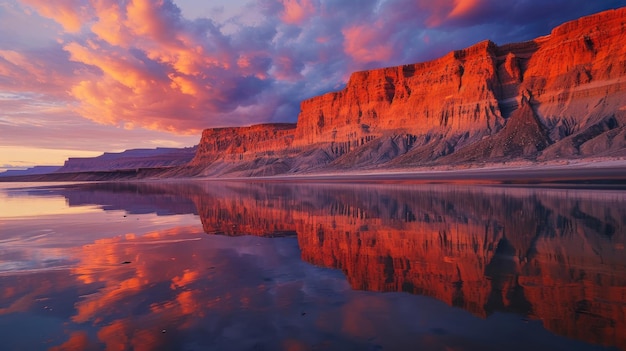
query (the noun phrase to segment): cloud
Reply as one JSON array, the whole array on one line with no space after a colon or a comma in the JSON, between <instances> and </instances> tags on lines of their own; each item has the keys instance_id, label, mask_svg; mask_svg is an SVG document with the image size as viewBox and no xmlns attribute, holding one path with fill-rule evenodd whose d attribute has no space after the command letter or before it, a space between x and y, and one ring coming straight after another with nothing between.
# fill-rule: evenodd
<instances>
[{"instance_id":1,"label":"cloud","mask_svg":"<svg viewBox=\"0 0 626 351\"><path fill-rule=\"evenodd\" d=\"M363 24L346 28L341 32L344 36L344 52L355 62L381 62L389 61L394 53L391 44L380 39L382 31L380 26Z\"/></svg>"},{"instance_id":2,"label":"cloud","mask_svg":"<svg viewBox=\"0 0 626 351\"><path fill-rule=\"evenodd\" d=\"M555 25L567 20L608 8L626 5L624 1L597 2L556 0L551 2L532 0L509 3L493 0L444 0L435 2L424 0L345 1L331 0L262 0L241 6L240 14L219 20L201 17L185 18L174 0L60 0L53 3L41 0L23 0L24 12L32 8L41 16L58 23L56 40L34 48L2 47L14 42L0 40L0 88L12 94L26 94L67 108L68 114L78 115L95 122L128 129L140 128L178 133L198 133L202 128L280 121L296 121L300 100L322 93L340 88L353 71L428 60L485 39L491 39L500 44L528 39L545 34ZM16 12L17 5L12 5L11 11Z\"/></svg>"},{"instance_id":3,"label":"cloud","mask_svg":"<svg viewBox=\"0 0 626 351\"><path fill-rule=\"evenodd\" d=\"M57 0L53 2L45 0L22 0L22 2L34 8L43 16L53 19L63 27L67 31L73 33L79 32L85 19L88 14L86 12L84 1L80 0Z\"/></svg>"},{"instance_id":4,"label":"cloud","mask_svg":"<svg viewBox=\"0 0 626 351\"><path fill-rule=\"evenodd\" d=\"M310 0L283 0L282 2L284 9L281 15L281 19L284 23L291 24L301 24L315 12L315 7Z\"/></svg>"},{"instance_id":5,"label":"cloud","mask_svg":"<svg viewBox=\"0 0 626 351\"><path fill-rule=\"evenodd\" d=\"M11 50L0 50L0 89L10 94L27 94L39 96L42 102L46 100L57 102L67 100L66 88L75 82L74 72L80 72L80 67L68 62L68 55L57 45L39 49Z\"/></svg>"}]
</instances>

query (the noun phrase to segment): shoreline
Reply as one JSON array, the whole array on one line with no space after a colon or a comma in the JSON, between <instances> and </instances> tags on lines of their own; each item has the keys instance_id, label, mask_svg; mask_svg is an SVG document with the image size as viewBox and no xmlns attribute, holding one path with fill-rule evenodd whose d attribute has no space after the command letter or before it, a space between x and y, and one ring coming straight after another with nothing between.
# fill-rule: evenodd
<instances>
[{"instance_id":1,"label":"shoreline","mask_svg":"<svg viewBox=\"0 0 626 351\"><path fill-rule=\"evenodd\" d=\"M380 169L348 170L329 170L307 173L280 174L270 176L248 177L167 177L162 175L172 169L146 169L111 171L63 173L54 173L43 175L35 175L0 177L0 182L86 182L99 181L104 182L201 181L276 182L354 183L404 183L427 184L508 185L546 185L561 186L592 185L626 189L626 159L611 159L595 160L567 160L541 163L520 161L518 162L471 165L459 167L449 166L441 166L384 170Z\"/></svg>"}]
</instances>

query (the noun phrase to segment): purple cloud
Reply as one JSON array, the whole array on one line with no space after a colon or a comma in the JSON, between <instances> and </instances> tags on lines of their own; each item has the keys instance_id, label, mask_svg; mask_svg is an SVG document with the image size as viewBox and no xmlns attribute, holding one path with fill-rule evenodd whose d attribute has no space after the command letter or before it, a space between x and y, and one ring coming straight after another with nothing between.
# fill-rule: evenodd
<instances>
[{"instance_id":1,"label":"purple cloud","mask_svg":"<svg viewBox=\"0 0 626 351\"><path fill-rule=\"evenodd\" d=\"M242 14L219 22L210 18L186 19L173 0L154 1L142 0L119 1L63 0L51 2L40 0L23 0L25 11L33 10L59 24L57 40L36 49L11 48L15 43L0 40L0 88L13 94L37 93L43 99L65 104L70 111L98 123L134 128L196 133L207 127L250 124L272 121L296 121L300 100L341 87L353 71L428 60L488 38L500 44L546 35L552 27L570 19L602 10L626 5L626 1L550 1L528 0L509 3L493 0L448 0L435 2L422 0L353 1L325 0L261 0L242 7Z\"/></svg>"}]
</instances>

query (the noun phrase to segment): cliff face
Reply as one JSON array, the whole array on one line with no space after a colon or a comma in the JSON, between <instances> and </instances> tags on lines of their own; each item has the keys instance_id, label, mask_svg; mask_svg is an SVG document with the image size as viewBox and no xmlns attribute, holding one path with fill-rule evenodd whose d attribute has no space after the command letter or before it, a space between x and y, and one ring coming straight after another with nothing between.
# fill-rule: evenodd
<instances>
[{"instance_id":1,"label":"cliff face","mask_svg":"<svg viewBox=\"0 0 626 351\"><path fill-rule=\"evenodd\" d=\"M296 144L307 144L323 142L351 142L353 147L363 144L369 136L378 137L389 131L402 131L416 135L420 143L427 142L426 138L441 135L449 137L460 135L465 139L472 139L495 132L505 122L499 113L495 89L499 88L497 72L496 44L486 41L466 49L453 52L440 59L425 63L353 73L344 91L323 95L302 102L296 137Z\"/></svg>"},{"instance_id":2,"label":"cliff face","mask_svg":"<svg viewBox=\"0 0 626 351\"><path fill-rule=\"evenodd\" d=\"M564 24L554 29L549 37L540 46L536 53L528 59L528 67L522 87L533 96L532 102L542 123L547 127L554 142L539 158L546 159L557 157L582 156L623 151L624 141L624 125L626 120L626 31L624 24L626 17L626 9L612 10Z\"/></svg>"},{"instance_id":3,"label":"cliff face","mask_svg":"<svg viewBox=\"0 0 626 351\"><path fill-rule=\"evenodd\" d=\"M243 160L245 156L254 155L258 153L272 153L283 150L291 145L293 141L293 131L296 125L284 123L286 124L264 124L247 127L217 128L204 130L199 144L197 153L190 164L194 166L203 164L220 159L235 160Z\"/></svg>"},{"instance_id":4,"label":"cliff face","mask_svg":"<svg viewBox=\"0 0 626 351\"><path fill-rule=\"evenodd\" d=\"M549 35L526 42L499 46L487 40L466 49L455 51L441 58L428 62L354 73L343 90L326 94L303 101L296 128L287 128L281 125L266 125L234 129L214 129L205 131L193 165L209 166L218 151L225 158L267 157L267 151L275 151L270 156L281 158L280 173L308 170L301 164L295 164L298 155L307 157L315 166L326 165L329 169L410 166L437 163L480 161L506 161L517 158L541 160L595 156L626 156L626 10L622 8L582 18L559 26ZM223 168L218 173L229 173L231 169ZM313 148L319 153L309 158Z\"/></svg>"}]
</instances>

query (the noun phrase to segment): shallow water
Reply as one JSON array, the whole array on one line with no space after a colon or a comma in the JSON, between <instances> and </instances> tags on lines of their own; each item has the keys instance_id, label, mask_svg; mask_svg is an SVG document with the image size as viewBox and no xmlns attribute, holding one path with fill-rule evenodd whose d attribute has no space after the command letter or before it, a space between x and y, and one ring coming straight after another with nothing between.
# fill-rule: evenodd
<instances>
[{"instance_id":1,"label":"shallow water","mask_svg":"<svg viewBox=\"0 0 626 351\"><path fill-rule=\"evenodd\" d=\"M427 185L227 183L210 181L181 183L51 184L0 184L0 337L2 350L375 350L583 350L626 349L626 191Z\"/></svg>"}]
</instances>

